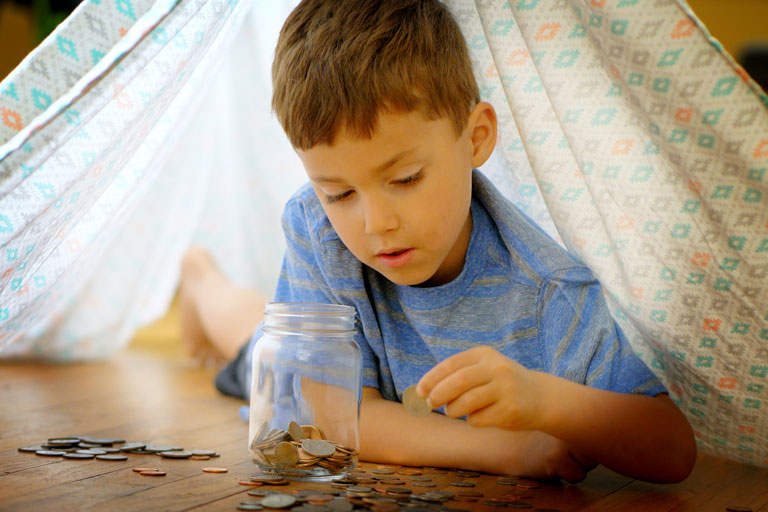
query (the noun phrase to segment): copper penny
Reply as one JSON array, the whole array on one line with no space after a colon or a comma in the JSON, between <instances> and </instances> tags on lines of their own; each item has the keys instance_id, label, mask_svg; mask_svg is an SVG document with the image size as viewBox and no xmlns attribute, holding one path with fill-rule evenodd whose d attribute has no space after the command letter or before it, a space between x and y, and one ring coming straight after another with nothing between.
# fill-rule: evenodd
<instances>
[{"instance_id":1,"label":"copper penny","mask_svg":"<svg viewBox=\"0 0 768 512\"><path fill-rule=\"evenodd\" d=\"M201 461L210 460L211 457L206 455L192 455L187 458L190 460L196 460Z\"/></svg>"},{"instance_id":2,"label":"copper penny","mask_svg":"<svg viewBox=\"0 0 768 512\"><path fill-rule=\"evenodd\" d=\"M239 485L255 487L264 485L263 484L262 482L254 481L239 480L238 483Z\"/></svg>"},{"instance_id":3,"label":"copper penny","mask_svg":"<svg viewBox=\"0 0 768 512\"><path fill-rule=\"evenodd\" d=\"M133 470L131 471L139 473L143 471L158 471L159 469L160 468L150 467L136 467L131 469Z\"/></svg>"},{"instance_id":4,"label":"copper penny","mask_svg":"<svg viewBox=\"0 0 768 512\"><path fill-rule=\"evenodd\" d=\"M229 469L217 467L205 467L201 469L203 470L201 471L208 473L227 473Z\"/></svg>"}]
</instances>

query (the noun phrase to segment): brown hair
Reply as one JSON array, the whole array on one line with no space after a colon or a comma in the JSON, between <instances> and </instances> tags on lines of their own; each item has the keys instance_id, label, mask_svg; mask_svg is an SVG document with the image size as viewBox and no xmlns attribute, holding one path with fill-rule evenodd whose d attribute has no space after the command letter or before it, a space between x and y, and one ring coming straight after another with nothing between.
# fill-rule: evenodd
<instances>
[{"instance_id":1,"label":"brown hair","mask_svg":"<svg viewBox=\"0 0 768 512\"><path fill-rule=\"evenodd\" d=\"M272 68L273 90L272 107L293 146L304 151L318 144L331 144L342 126L356 137L371 138L380 111L397 112L422 111L429 119L450 118L458 136L464 128L468 115L480 98L464 39L456 23L447 10L438 0L303 0L290 14L280 32Z\"/></svg>"}]
</instances>

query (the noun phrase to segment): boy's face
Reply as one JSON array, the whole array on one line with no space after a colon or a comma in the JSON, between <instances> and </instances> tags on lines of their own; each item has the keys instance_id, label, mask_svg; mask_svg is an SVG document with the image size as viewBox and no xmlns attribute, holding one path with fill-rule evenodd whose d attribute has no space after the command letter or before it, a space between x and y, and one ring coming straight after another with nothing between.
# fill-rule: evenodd
<instances>
[{"instance_id":1,"label":"boy's face","mask_svg":"<svg viewBox=\"0 0 768 512\"><path fill-rule=\"evenodd\" d=\"M475 161L471 123L458 138L452 125L448 119L429 120L418 111L405 114L381 114L375 131L371 139L357 138L342 130L331 145L320 145L298 152L314 189L331 223L345 245L359 260L397 284L435 286L450 282L461 272L471 232L471 171Z\"/></svg>"}]
</instances>

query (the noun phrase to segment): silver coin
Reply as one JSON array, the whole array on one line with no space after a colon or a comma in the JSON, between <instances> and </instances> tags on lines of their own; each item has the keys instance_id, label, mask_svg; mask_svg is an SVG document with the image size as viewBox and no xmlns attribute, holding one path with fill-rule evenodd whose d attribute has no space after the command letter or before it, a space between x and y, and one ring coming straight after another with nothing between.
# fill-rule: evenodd
<instances>
[{"instance_id":1,"label":"silver coin","mask_svg":"<svg viewBox=\"0 0 768 512\"><path fill-rule=\"evenodd\" d=\"M62 456L66 454L67 452L55 450L38 450L35 452L37 455L46 456Z\"/></svg>"},{"instance_id":2,"label":"silver coin","mask_svg":"<svg viewBox=\"0 0 768 512\"><path fill-rule=\"evenodd\" d=\"M69 459L92 459L96 456L94 454L90 454L75 452L77 453L66 453L64 454L64 458Z\"/></svg>"},{"instance_id":3,"label":"silver coin","mask_svg":"<svg viewBox=\"0 0 768 512\"><path fill-rule=\"evenodd\" d=\"M453 482L449 485L459 487L475 487L475 483L463 481L456 481L458 482Z\"/></svg>"},{"instance_id":4,"label":"silver coin","mask_svg":"<svg viewBox=\"0 0 768 512\"><path fill-rule=\"evenodd\" d=\"M216 452L212 450L194 449L196 450L190 450L191 454L195 456L212 456L210 457L218 456L217 452Z\"/></svg>"},{"instance_id":5,"label":"silver coin","mask_svg":"<svg viewBox=\"0 0 768 512\"><path fill-rule=\"evenodd\" d=\"M317 457L326 457L332 455L336 450L334 445L327 441L321 440L304 439L302 442L302 449L306 452Z\"/></svg>"},{"instance_id":6,"label":"silver coin","mask_svg":"<svg viewBox=\"0 0 768 512\"><path fill-rule=\"evenodd\" d=\"M402 402L404 407L411 415L419 417L427 416L432 411L426 399L419 396L416 391L416 385L412 385L405 390L402 396Z\"/></svg>"},{"instance_id":7,"label":"silver coin","mask_svg":"<svg viewBox=\"0 0 768 512\"><path fill-rule=\"evenodd\" d=\"M43 450L43 447L39 445L34 445L36 446L31 446L19 447L18 450L20 452L35 452L41 450Z\"/></svg>"},{"instance_id":8,"label":"silver coin","mask_svg":"<svg viewBox=\"0 0 768 512\"><path fill-rule=\"evenodd\" d=\"M238 510L261 510L264 508L259 502L255 501L245 500L247 501L241 501L238 505Z\"/></svg>"},{"instance_id":9,"label":"silver coin","mask_svg":"<svg viewBox=\"0 0 768 512\"><path fill-rule=\"evenodd\" d=\"M144 451L156 453L174 451L179 451L183 450L183 447L174 446L154 445L149 444L144 447Z\"/></svg>"},{"instance_id":10,"label":"silver coin","mask_svg":"<svg viewBox=\"0 0 768 512\"><path fill-rule=\"evenodd\" d=\"M157 454L165 458L184 459L188 458L192 456L192 452L182 451L163 451L161 452L157 452Z\"/></svg>"},{"instance_id":11,"label":"silver coin","mask_svg":"<svg viewBox=\"0 0 768 512\"><path fill-rule=\"evenodd\" d=\"M130 442L132 443L127 443L120 447L119 451L127 452L135 450L143 450L147 445L146 443Z\"/></svg>"},{"instance_id":12,"label":"silver coin","mask_svg":"<svg viewBox=\"0 0 768 512\"><path fill-rule=\"evenodd\" d=\"M92 448L90 449L77 450L73 453L80 454L100 455L103 455L108 453L108 452L102 449L96 448Z\"/></svg>"},{"instance_id":13,"label":"silver coin","mask_svg":"<svg viewBox=\"0 0 768 512\"><path fill-rule=\"evenodd\" d=\"M261 505L265 507L272 508L284 508L292 506L296 502L296 498L291 495L281 493L279 494L272 494L264 497L261 501Z\"/></svg>"},{"instance_id":14,"label":"silver coin","mask_svg":"<svg viewBox=\"0 0 768 512\"><path fill-rule=\"evenodd\" d=\"M123 461L127 460L128 457L126 455L118 454L107 454L103 455L97 455L95 458L99 460L116 461Z\"/></svg>"}]
</instances>

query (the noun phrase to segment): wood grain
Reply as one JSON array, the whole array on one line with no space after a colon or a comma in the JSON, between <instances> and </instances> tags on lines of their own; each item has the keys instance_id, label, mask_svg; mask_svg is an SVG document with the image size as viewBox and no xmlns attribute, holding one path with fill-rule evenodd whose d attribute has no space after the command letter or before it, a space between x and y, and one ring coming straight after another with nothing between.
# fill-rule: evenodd
<instances>
[{"instance_id":1,"label":"wood grain","mask_svg":"<svg viewBox=\"0 0 768 512\"><path fill-rule=\"evenodd\" d=\"M249 499L248 488L236 483L256 472L247 452L247 426L238 416L238 409L244 402L219 395L211 384L216 370L199 368L184 359L133 349L108 362L64 365L20 363L0 363L0 511L78 510L101 511L202 511L235 510L240 500ZM596 468L582 484L543 483L541 488L527 491L497 484L495 475L483 475L472 480L487 499L513 492L531 496L525 500L537 508L595 511L724 511L727 505L747 506L755 510L768 510L768 471L701 453L692 476L677 485L653 485L623 477L603 468ZM164 459L154 455L129 455L127 462L52 459L18 451L19 446L39 444L51 436L86 435L183 446L188 449L213 449L222 456L206 461ZM460 479L453 471L433 476L436 488L408 487L417 492L436 490L461 490L449 484ZM165 477L145 477L131 471L136 466L155 466L168 472ZM499 510L481 503L447 502L447 507L479 511ZM292 483L277 490L288 492L306 488L327 489L327 484ZM226 474L202 473L202 467L215 466L229 468ZM362 463L364 469L376 468L376 464Z\"/></svg>"}]
</instances>

